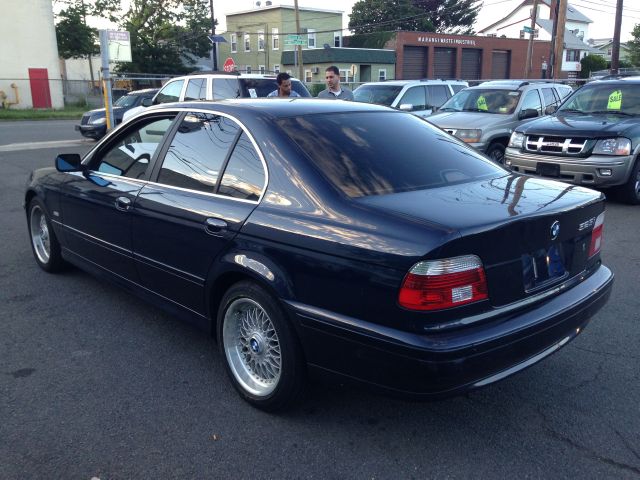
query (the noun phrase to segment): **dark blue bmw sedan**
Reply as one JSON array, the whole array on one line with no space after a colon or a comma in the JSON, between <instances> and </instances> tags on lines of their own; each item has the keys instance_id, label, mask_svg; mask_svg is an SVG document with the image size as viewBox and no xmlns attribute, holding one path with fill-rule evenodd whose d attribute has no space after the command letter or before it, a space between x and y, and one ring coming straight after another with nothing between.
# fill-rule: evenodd
<instances>
[{"instance_id":1,"label":"dark blue bmw sedan","mask_svg":"<svg viewBox=\"0 0 640 480\"><path fill-rule=\"evenodd\" d=\"M215 334L231 381L242 397L260 409L283 410L301 397L310 370L329 372L395 393L420 398L448 396L498 381L543 359L571 341L608 299L614 276L600 261L605 206L603 194L589 189L511 173L444 132L411 114L371 105L348 102L267 99L169 104L154 107L107 135L83 158L68 154L58 156L55 167L32 172L24 195L30 238L36 262L50 273L72 264L114 282Z\"/></svg>"}]
</instances>

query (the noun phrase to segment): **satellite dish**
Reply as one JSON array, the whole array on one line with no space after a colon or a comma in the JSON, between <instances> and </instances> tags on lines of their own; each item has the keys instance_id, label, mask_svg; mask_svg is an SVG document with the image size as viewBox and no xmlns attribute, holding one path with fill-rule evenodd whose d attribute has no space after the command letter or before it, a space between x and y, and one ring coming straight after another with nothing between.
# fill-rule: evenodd
<instances>
[{"instance_id":1,"label":"satellite dish","mask_svg":"<svg viewBox=\"0 0 640 480\"><path fill-rule=\"evenodd\" d=\"M266 6L270 6L272 5L272 1L270 0L266 0L265 5Z\"/></svg>"},{"instance_id":2,"label":"satellite dish","mask_svg":"<svg viewBox=\"0 0 640 480\"><path fill-rule=\"evenodd\" d=\"M256 7L260 7L261 6L261 2L260 1L256 1L256 4L255 2Z\"/></svg>"},{"instance_id":3,"label":"satellite dish","mask_svg":"<svg viewBox=\"0 0 640 480\"><path fill-rule=\"evenodd\" d=\"M331 48L329 44L328 43L324 43L323 46L324 49L329 49Z\"/></svg>"}]
</instances>

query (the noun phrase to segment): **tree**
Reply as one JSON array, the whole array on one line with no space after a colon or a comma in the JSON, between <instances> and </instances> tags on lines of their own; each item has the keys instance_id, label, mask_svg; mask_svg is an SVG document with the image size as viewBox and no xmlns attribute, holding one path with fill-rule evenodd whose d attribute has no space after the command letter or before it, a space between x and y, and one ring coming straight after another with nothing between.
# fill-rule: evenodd
<instances>
[{"instance_id":1,"label":"tree","mask_svg":"<svg viewBox=\"0 0 640 480\"><path fill-rule=\"evenodd\" d=\"M629 59L631 63L635 66L640 67L640 24L636 24L632 30L632 34L633 40L626 42L629 49L630 55Z\"/></svg>"},{"instance_id":2,"label":"tree","mask_svg":"<svg viewBox=\"0 0 640 480\"><path fill-rule=\"evenodd\" d=\"M82 2L77 1L66 9L61 11L57 16L58 20L56 27L56 35L59 55L63 58L84 58L100 52L97 46L97 30L87 26L85 21L86 11Z\"/></svg>"},{"instance_id":3,"label":"tree","mask_svg":"<svg viewBox=\"0 0 640 480\"><path fill-rule=\"evenodd\" d=\"M581 65L580 78L589 78L593 72L607 69L607 62L605 58L599 55L587 55L580 60Z\"/></svg>"},{"instance_id":4,"label":"tree","mask_svg":"<svg viewBox=\"0 0 640 480\"><path fill-rule=\"evenodd\" d=\"M481 4L476 0L359 0L354 4L350 18L349 28L357 34L365 34L375 32L399 30L418 31L425 31L458 34L472 34L475 20Z\"/></svg>"}]
</instances>

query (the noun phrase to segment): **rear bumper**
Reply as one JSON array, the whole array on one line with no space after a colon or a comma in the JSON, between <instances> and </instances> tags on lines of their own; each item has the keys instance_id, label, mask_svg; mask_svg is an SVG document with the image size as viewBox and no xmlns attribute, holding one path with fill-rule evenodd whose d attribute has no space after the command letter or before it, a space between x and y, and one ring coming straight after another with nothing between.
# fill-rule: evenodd
<instances>
[{"instance_id":1,"label":"rear bumper","mask_svg":"<svg viewBox=\"0 0 640 480\"><path fill-rule=\"evenodd\" d=\"M633 168L633 156L617 156L595 155L585 158L558 157L550 155L542 155L526 153L514 148L507 148L505 155L505 164L518 173L536 175L536 168L539 162L559 165L560 176L552 178L562 181L584 186L603 187L615 186L625 184Z\"/></svg>"},{"instance_id":2,"label":"rear bumper","mask_svg":"<svg viewBox=\"0 0 640 480\"><path fill-rule=\"evenodd\" d=\"M589 320L607 301L611 293L614 276L608 268L601 266L595 273L576 286L552 298L521 311L487 321L480 324L440 333L418 334L405 332L334 314L293 302L288 302L292 317L296 320L305 355L310 366L340 374L401 395L424 399L450 396L500 380L536 363L565 345L580 333Z\"/></svg>"}]
</instances>

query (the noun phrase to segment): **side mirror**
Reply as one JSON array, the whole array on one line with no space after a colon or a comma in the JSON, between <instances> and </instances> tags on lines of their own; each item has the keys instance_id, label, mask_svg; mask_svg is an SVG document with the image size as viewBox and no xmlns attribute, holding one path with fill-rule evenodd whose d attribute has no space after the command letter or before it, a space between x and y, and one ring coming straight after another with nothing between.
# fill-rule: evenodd
<instances>
[{"instance_id":1,"label":"side mirror","mask_svg":"<svg viewBox=\"0 0 640 480\"><path fill-rule=\"evenodd\" d=\"M147 107L152 106L153 104L153 99L151 98L144 98L142 101L142 106Z\"/></svg>"},{"instance_id":2,"label":"side mirror","mask_svg":"<svg viewBox=\"0 0 640 480\"><path fill-rule=\"evenodd\" d=\"M59 154L56 158L55 163L56 169L60 172L75 172L82 171L83 167L81 163L81 156L78 154Z\"/></svg>"},{"instance_id":3,"label":"side mirror","mask_svg":"<svg viewBox=\"0 0 640 480\"><path fill-rule=\"evenodd\" d=\"M552 114L556 112L558 107L555 105L549 105L545 110L545 114L548 115Z\"/></svg>"},{"instance_id":4,"label":"side mirror","mask_svg":"<svg viewBox=\"0 0 640 480\"><path fill-rule=\"evenodd\" d=\"M412 104L401 104L399 107L400 110L405 111L411 111L415 108L414 107Z\"/></svg>"},{"instance_id":5,"label":"side mirror","mask_svg":"<svg viewBox=\"0 0 640 480\"><path fill-rule=\"evenodd\" d=\"M525 109L521 111L520 111L517 117L521 120L539 117L538 112L536 109Z\"/></svg>"}]
</instances>

